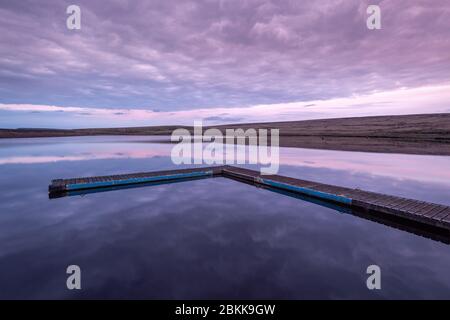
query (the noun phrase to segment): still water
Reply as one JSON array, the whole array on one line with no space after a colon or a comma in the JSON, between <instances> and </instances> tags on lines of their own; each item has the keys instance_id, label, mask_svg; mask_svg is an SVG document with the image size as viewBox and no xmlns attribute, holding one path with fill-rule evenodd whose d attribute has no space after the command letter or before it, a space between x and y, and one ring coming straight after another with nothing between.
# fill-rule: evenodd
<instances>
[{"instance_id":1,"label":"still water","mask_svg":"<svg viewBox=\"0 0 450 320\"><path fill-rule=\"evenodd\" d=\"M450 247L442 243L315 204L223 178L207 179L48 200L47 189L50 179L138 172L175 168L170 159L171 145L151 142L149 137L78 137L74 138L0 139L0 299L73 298L241 299L364 298L450 298ZM408 197L450 205L450 157L380 154L284 148L280 152L280 174L327 183L336 184ZM82 272L82 291L69 291L66 287L66 267L73 264L80 265ZM366 288L366 268L373 264L380 266L382 274L382 290L371 291Z\"/></svg>"}]
</instances>

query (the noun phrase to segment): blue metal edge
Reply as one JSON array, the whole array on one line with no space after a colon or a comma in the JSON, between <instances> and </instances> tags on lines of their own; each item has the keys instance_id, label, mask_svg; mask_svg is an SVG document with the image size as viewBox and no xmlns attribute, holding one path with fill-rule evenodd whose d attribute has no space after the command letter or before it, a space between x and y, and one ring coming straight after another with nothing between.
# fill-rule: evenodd
<instances>
[{"instance_id":1,"label":"blue metal edge","mask_svg":"<svg viewBox=\"0 0 450 320\"><path fill-rule=\"evenodd\" d=\"M66 191L104 187L141 183L157 181L171 180L187 178L206 176L213 175L213 171L202 171L200 172L196 172L175 174L162 176L156 176L140 178L135 178L120 180L99 182L91 183L69 184L66 185Z\"/></svg>"},{"instance_id":2,"label":"blue metal edge","mask_svg":"<svg viewBox=\"0 0 450 320\"><path fill-rule=\"evenodd\" d=\"M352 199L345 197L319 191L308 188L290 185L291 184L282 183L271 180L265 179L258 179L263 183L270 186L287 190L301 193L318 198L323 199L330 200L335 202L342 203L348 205L352 205Z\"/></svg>"}]
</instances>

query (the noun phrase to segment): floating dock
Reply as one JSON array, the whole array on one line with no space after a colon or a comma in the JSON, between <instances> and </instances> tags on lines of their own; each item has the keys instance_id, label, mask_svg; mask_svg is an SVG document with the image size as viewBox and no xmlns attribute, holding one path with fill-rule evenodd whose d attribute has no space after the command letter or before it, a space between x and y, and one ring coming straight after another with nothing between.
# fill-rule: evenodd
<instances>
[{"instance_id":1,"label":"floating dock","mask_svg":"<svg viewBox=\"0 0 450 320\"><path fill-rule=\"evenodd\" d=\"M349 188L325 184L277 175L262 175L257 171L231 166L219 166L213 167L175 170L132 174L53 180L49 188L49 196L52 198L75 194L107 188L122 187L152 183L167 183L185 180L220 176L244 182L306 196L326 202L366 212L379 213L385 216L391 216L423 225L450 231L450 207L443 205L388 195Z\"/></svg>"},{"instance_id":2,"label":"floating dock","mask_svg":"<svg viewBox=\"0 0 450 320\"><path fill-rule=\"evenodd\" d=\"M220 175L222 171L220 167L211 167L209 168L205 168L185 169L165 171L151 172L106 176L86 177L82 178L62 179L53 180L49 188L50 195L59 196L64 196L64 193L80 190L84 190L122 186L154 182L173 181L192 178L205 177L211 177L215 175Z\"/></svg>"}]
</instances>

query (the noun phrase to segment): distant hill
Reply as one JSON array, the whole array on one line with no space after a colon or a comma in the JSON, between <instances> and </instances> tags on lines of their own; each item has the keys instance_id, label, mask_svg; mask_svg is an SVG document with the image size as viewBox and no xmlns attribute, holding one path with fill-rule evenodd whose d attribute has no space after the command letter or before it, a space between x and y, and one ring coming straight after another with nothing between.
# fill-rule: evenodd
<instances>
[{"instance_id":1,"label":"distant hill","mask_svg":"<svg viewBox=\"0 0 450 320\"><path fill-rule=\"evenodd\" d=\"M297 121L237 124L204 127L204 130L211 128L217 128L223 132L228 128L232 129L241 128L270 129L275 128L280 130L280 145L287 147L298 147L360 151L414 153L450 155L450 113L443 114L431 114L361 117ZM170 135L176 128L183 128L193 131L191 126L166 126L77 129L70 130L50 129L0 129L0 138L62 137L67 136L120 135Z\"/></svg>"},{"instance_id":2,"label":"distant hill","mask_svg":"<svg viewBox=\"0 0 450 320\"><path fill-rule=\"evenodd\" d=\"M280 122L234 124L204 127L204 129L211 128L217 128L223 131L227 128L279 128L281 136L303 136L358 137L397 138L407 139L450 140L450 113L443 114L423 114L417 115L383 116L328 119ZM65 130L61 129L30 128L10 129L0 129L0 138L79 136L100 135L170 135L176 128L185 128L191 131L193 127L172 125L170 126L128 127L116 128L97 128Z\"/></svg>"}]
</instances>

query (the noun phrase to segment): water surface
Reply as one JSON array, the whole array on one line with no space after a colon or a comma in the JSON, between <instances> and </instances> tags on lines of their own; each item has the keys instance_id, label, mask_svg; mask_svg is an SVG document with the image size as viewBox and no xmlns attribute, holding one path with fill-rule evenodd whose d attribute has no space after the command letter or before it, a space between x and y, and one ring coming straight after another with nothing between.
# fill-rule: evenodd
<instances>
[{"instance_id":1,"label":"water surface","mask_svg":"<svg viewBox=\"0 0 450 320\"><path fill-rule=\"evenodd\" d=\"M47 187L51 179L169 169L175 167L170 160L170 144L148 143L149 137L77 137L73 138L11 139L0 141L0 298L168 298L193 299L200 298L251 299L271 298L282 299L326 298L450 298L450 250L445 244L312 203L289 197L223 178L207 179L48 200ZM401 195L450 205L450 158L446 157L359 153L285 148L281 150L280 173L300 178ZM369 291L366 286L366 267L372 264L380 265L382 272L382 291ZM66 290L66 266L78 264L82 270L82 291Z\"/></svg>"}]
</instances>

